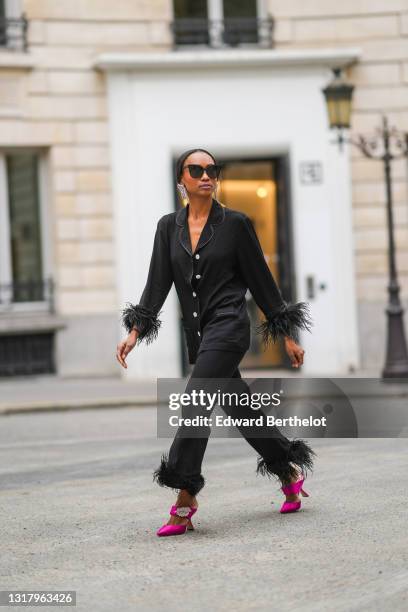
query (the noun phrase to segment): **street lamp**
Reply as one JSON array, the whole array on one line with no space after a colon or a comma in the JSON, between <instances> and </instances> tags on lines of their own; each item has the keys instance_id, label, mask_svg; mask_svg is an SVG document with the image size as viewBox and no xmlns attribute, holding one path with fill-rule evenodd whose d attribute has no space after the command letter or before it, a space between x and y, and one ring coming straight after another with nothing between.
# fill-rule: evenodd
<instances>
[{"instance_id":1,"label":"street lamp","mask_svg":"<svg viewBox=\"0 0 408 612\"><path fill-rule=\"evenodd\" d=\"M346 82L342 77L340 68L333 69L335 76L334 80L323 90L326 101L328 111L330 127L338 130L338 143L341 151L345 140L343 134L343 129L350 127L351 119L351 103L354 86Z\"/></svg>"},{"instance_id":2,"label":"street lamp","mask_svg":"<svg viewBox=\"0 0 408 612\"><path fill-rule=\"evenodd\" d=\"M354 145L368 158L379 160L383 160L386 191L388 242L388 272L389 270L387 317L386 361L382 373L383 379L394 378L408 378L408 353L403 320L403 309L400 302L395 253L391 169L391 161L395 159L408 156L408 138L406 134L398 131L394 127L390 127L386 116L382 115L382 126L376 129L376 133L368 138L361 135L345 138L342 130L350 128L351 118L351 100L354 87L346 82L342 77L340 69L334 69L335 78L323 91L327 104L330 128L338 130L338 142L341 151L345 141Z\"/></svg>"}]
</instances>

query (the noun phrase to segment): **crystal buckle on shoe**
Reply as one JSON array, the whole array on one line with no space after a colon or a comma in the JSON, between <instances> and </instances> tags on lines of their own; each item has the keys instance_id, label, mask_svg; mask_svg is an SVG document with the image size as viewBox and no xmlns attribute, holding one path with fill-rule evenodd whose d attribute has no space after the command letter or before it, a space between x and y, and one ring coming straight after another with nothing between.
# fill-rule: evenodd
<instances>
[{"instance_id":1,"label":"crystal buckle on shoe","mask_svg":"<svg viewBox=\"0 0 408 612\"><path fill-rule=\"evenodd\" d=\"M177 507L176 511L176 515L182 518L187 517L190 512L190 507Z\"/></svg>"}]
</instances>

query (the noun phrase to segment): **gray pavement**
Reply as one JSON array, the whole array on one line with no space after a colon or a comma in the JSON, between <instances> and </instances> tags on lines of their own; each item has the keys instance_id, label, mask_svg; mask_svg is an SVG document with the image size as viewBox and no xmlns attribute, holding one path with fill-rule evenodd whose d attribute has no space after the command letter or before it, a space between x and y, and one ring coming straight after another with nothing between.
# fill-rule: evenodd
<instances>
[{"instance_id":1,"label":"gray pavement","mask_svg":"<svg viewBox=\"0 0 408 612\"><path fill-rule=\"evenodd\" d=\"M127 406L143 406L157 403L157 378L137 380L125 379L120 376L110 377L61 377L57 375L39 375L35 376L4 378L0 378L0 415L20 412L70 410ZM288 369L261 370L242 370L242 376L246 378L302 378L302 373ZM379 371L362 370L341 378L347 378L351 380L359 378L375 378L379 376ZM408 384L396 385L385 393L401 393L408 398ZM314 378L337 378L322 373L321 377L315 374Z\"/></svg>"},{"instance_id":2,"label":"gray pavement","mask_svg":"<svg viewBox=\"0 0 408 612\"><path fill-rule=\"evenodd\" d=\"M121 406L127 406L155 404L157 400L156 389L156 379L146 379L135 381L117 377L96 377L82 378L78 377L66 378L53 375L41 375L37 376L18 377L0 380L0 415L19 412L67 410Z\"/></svg>"},{"instance_id":3,"label":"gray pavement","mask_svg":"<svg viewBox=\"0 0 408 612\"><path fill-rule=\"evenodd\" d=\"M200 507L193 520L197 531L173 538L157 538L154 531L165 522L174 494L152 482L152 473L171 440L156 438L155 409L141 406L115 409L10 414L0 419L0 534L1 538L0 589L72 589L77 591L77 610L91 612L149 610L154 611L195 610L322 611L402 611L408 609L407 457L408 439L315 439L310 441L317 454L315 469L304 484L311 497L304 498L301 512L284 516L278 512L283 497L276 482L255 475L256 455L243 439L210 438L203 466L207 484L198 497Z\"/></svg>"}]
</instances>

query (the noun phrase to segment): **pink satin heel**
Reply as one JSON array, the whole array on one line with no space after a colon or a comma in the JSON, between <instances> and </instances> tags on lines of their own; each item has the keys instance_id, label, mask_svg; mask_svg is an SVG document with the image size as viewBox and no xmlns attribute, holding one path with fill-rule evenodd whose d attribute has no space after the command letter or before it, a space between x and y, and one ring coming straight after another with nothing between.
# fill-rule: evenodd
<instances>
[{"instance_id":1,"label":"pink satin heel","mask_svg":"<svg viewBox=\"0 0 408 612\"><path fill-rule=\"evenodd\" d=\"M304 497L309 497L309 494L304 490L302 486L305 479L302 477L301 479L294 483L281 487L281 489L285 495L300 494ZM301 505L301 500L294 502L290 502L286 501L281 505L280 513L289 513L294 512L300 509Z\"/></svg>"},{"instance_id":2,"label":"pink satin heel","mask_svg":"<svg viewBox=\"0 0 408 612\"><path fill-rule=\"evenodd\" d=\"M189 531L195 530L191 520L191 518L197 510L197 507L189 506L184 506L180 507L173 505L170 510L170 515L178 516L182 518L188 518L189 520L187 524L164 525L157 531L157 535L160 537L177 535L181 535Z\"/></svg>"}]
</instances>

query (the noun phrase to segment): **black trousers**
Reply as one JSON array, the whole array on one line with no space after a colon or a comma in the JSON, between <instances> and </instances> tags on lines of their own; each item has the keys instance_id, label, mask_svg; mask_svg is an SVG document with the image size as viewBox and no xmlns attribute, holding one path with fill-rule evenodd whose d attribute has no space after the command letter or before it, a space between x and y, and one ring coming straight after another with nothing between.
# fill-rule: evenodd
<instances>
[{"instance_id":1,"label":"black trousers","mask_svg":"<svg viewBox=\"0 0 408 612\"><path fill-rule=\"evenodd\" d=\"M239 428L241 434L258 454L256 473L278 478L282 483L289 482L295 477L298 471L294 465L300 467L305 475L313 468L313 458L316 454L304 440L295 440L291 441L282 434L277 427L270 427L265 424L252 429L244 426ZM200 427L198 437L189 437L192 429L180 424L168 454L162 455L160 464L153 474L153 478L159 485L177 489L186 489L191 495L195 495L205 486L205 480L202 474L202 463L211 431L211 427ZM238 352L225 350L205 350L199 353L185 391L190 394L194 389L198 392L204 387L201 379L205 379L205 391L214 393L219 390L224 393L229 391L228 380L231 380L231 388L235 393L239 389L242 393L251 394L247 384L242 378L238 366L246 351ZM230 405L222 405L223 411L235 418L253 418L263 411L257 410L255 416L253 408L237 403ZM202 406L195 413L210 416L212 411ZM183 409L182 416L194 416L190 407L188 411ZM224 385L221 389L220 383L219 378ZM258 431L263 428L269 431ZM253 436L256 429L257 437Z\"/></svg>"}]
</instances>

